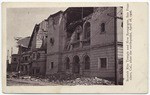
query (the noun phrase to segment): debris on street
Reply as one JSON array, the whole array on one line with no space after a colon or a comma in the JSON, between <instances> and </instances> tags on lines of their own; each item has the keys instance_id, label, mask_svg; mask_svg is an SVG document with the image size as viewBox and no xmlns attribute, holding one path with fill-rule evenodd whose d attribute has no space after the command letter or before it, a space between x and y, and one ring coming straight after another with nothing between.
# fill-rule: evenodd
<instances>
[{"instance_id":1,"label":"debris on street","mask_svg":"<svg viewBox=\"0 0 150 95\"><path fill-rule=\"evenodd\" d=\"M79 75L71 74L53 74L55 75L51 75L46 77L40 77L26 76L28 75L24 76L20 76L19 78L14 77L10 78L9 77L7 81L13 81L21 83L22 82L23 84L28 83L29 85L29 82L32 86L32 84L36 85L34 84L39 85L68 85L72 86L77 85L114 85L114 82L104 79L103 79L96 77L84 77Z\"/></svg>"}]
</instances>

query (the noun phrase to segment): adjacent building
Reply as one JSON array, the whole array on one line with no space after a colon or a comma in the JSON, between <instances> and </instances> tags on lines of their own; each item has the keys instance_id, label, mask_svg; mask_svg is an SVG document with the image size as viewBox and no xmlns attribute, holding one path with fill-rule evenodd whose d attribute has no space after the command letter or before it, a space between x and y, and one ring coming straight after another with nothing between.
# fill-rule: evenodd
<instances>
[{"instance_id":1,"label":"adjacent building","mask_svg":"<svg viewBox=\"0 0 150 95\"><path fill-rule=\"evenodd\" d=\"M34 29L32 33L28 48L29 48L30 52L31 52L30 57L31 60L30 61L31 66L30 70L30 74L33 75L45 75L46 69L46 59L47 43L47 28L48 28L47 26L48 24L46 20L43 21L39 24L35 25Z\"/></svg>"},{"instance_id":2,"label":"adjacent building","mask_svg":"<svg viewBox=\"0 0 150 95\"><path fill-rule=\"evenodd\" d=\"M17 71L17 67L19 58L19 55L17 54L12 54L11 59L11 63L10 68L12 69L9 69L13 72L16 72Z\"/></svg>"},{"instance_id":3,"label":"adjacent building","mask_svg":"<svg viewBox=\"0 0 150 95\"><path fill-rule=\"evenodd\" d=\"M30 54L28 46L29 44L30 36L28 37L22 38L17 42L18 46L18 55L17 53L18 57L18 61L17 70L18 71L22 74L20 75L25 75L29 74L30 70Z\"/></svg>"}]
</instances>

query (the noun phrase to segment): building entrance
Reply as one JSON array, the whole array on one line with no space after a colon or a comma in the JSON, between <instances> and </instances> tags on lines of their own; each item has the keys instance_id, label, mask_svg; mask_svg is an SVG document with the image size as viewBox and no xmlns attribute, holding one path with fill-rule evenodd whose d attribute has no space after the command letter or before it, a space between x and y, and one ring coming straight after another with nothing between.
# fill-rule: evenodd
<instances>
[{"instance_id":1,"label":"building entrance","mask_svg":"<svg viewBox=\"0 0 150 95\"><path fill-rule=\"evenodd\" d=\"M73 69L72 69L74 74L79 74L80 72L80 62L79 64L80 61L78 56L75 56L73 59Z\"/></svg>"}]
</instances>

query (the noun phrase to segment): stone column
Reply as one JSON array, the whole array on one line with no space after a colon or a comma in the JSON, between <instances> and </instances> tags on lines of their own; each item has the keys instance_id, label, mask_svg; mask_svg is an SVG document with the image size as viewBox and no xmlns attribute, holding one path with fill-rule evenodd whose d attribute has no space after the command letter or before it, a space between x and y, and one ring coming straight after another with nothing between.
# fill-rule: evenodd
<instances>
[{"instance_id":1,"label":"stone column","mask_svg":"<svg viewBox=\"0 0 150 95\"><path fill-rule=\"evenodd\" d=\"M69 70L72 75L73 69L73 62L71 62L70 65L70 70Z\"/></svg>"},{"instance_id":2,"label":"stone column","mask_svg":"<svg viewBox=\"0 0 150 95\"><path fill-rule=\"evenodd\" d=\"M80 62L80 75L84 74L83 73L83 62Z\"/></svg>"}]
</instances>

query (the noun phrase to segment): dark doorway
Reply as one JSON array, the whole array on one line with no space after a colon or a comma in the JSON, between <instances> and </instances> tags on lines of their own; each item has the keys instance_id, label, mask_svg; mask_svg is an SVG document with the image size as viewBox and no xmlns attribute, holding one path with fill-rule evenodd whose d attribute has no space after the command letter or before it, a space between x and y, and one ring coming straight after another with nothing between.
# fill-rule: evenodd
<instances>
[{"instance_id":1,"label":"dark doorway","mask_svg":"<svg viewBox=\"0 0 150 95\"><path fill-rule=\"evenodd\" d=\"M80 61L78 56L75 56L73 59L73 73L78 74L80 73L80 66L79 61Z\"/></svg>"},{"instance_id":2,"label":"dark doorway","mask_svg":"<svg viewBox=\"0 0 150 95\"><path fill-rule=\"evenodd\" d=\"M85 56L84 59L84 69L89 70L90 68L90 57L89 56Z\"/></svg>"}]
</instances>

